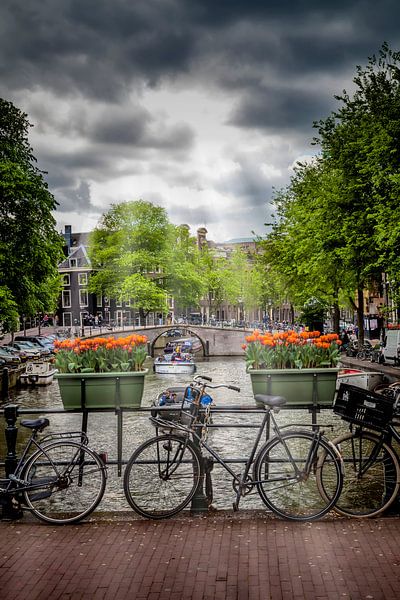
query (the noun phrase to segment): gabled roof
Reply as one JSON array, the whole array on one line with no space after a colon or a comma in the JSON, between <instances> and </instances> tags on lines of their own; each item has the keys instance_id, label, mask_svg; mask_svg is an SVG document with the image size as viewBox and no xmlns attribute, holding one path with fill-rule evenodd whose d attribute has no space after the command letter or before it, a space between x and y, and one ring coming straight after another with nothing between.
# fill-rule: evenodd
<instances>
[{"instance_id":1,"label":"gabled roof","mask_svg":"<svg viewBox=\"0 0 400 600\"><path fill-rule=\"evenodd\" d=\"M57 266L62 269L66 269L70 268L70 259L72 258L77 260L77 267L90 267L91 263L86 250L85 246L81 244L82 245L76 246L71 247L70 254Z\"/></svg>"}]
</instances>

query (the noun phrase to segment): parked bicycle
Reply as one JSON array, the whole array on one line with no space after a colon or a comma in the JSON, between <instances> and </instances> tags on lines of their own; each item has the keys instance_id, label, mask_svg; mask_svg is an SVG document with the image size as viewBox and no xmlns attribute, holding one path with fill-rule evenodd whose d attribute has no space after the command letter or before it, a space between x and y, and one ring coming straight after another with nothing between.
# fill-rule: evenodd
<instances>
[{"instance_id":1,"label":"parked bicycle","mask_svg":"<svg viewBox=\"0 0 400 600\"><path fill-rule=\"evenodd\" d=\"M31 430L31 435L16 466L14 473L5 478L0 478L0 504L6 505L11 502L15 505L32 512L37 518L52 524L66 524L75 523L89 516L99 504L104 494L106 483L106 467L99 455L87 446L88 441L84 432L74 432L50 434L38 439L39 435L49 424L47 417L34 420L21 420L19 424ZM36 450L31 454L31 448Z\"/></svg>"},{"instance_id":2,"label":"parked bicycle","mask_svg":"<svg viewBox=\"0 0 400 600\"><path fill-rule=\"evenodd\" d=\"M341 384L333 411L349 424L350 430L332 441L339 448L344 464L344 479L342 492L334 509L342 515L361 518L378 516L388 509L395 500L399 492L400 484L400 465L397 453L392 444L392 439L400 444L400 435L396 428L399 424L400 388L398 384L384 388L379 394L350 385ZM317 473L321 493L324 494L325 480L325 468L323 463ZM330 477L330 470L326 475Z\"/></svg>"},{"instance_id":3,"label":"parked bicycle","mask_svg":"<svg viewBox=\"0 0 400 600\"><path fill-rule=\"evenodd\" d=\"M211 378L198 375L186 389L181 409L176 420L166 411L160 411L151 419L156 426L157 434L136 449L128 462L124 476L124 492L131 507L142 516L155 519L170 517L184 509L192 499L202 483L204 472L202 449L231 475L235 494L234 510L238 510L241 498L256 489L265 505L278 516L292 520L303 521L317 519L324 516L335 504L342 490L342 470L341 457L335 446L325 438L322 432L315 428L309 431L288 426L279 427L274 415L286 402L284 398L276 396L256 395L256 402L266 410L242 473L236 473L207 441L211 402L201 411L202 401L211 399L206 389L225 388L236 391L241 391L237 387L225 384L211 385ZM275 435L257 450L269 418ZM324 494L320 493L317 483L321 455L324 457Z\"/></svg>"}]
</instances>

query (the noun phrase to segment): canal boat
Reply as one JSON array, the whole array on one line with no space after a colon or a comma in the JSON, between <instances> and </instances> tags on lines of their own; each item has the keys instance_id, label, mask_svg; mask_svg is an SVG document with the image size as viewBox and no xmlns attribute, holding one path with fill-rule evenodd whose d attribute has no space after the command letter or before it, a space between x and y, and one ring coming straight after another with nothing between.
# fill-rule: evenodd
<instances>
[{"instance_id":1,"label":"canal boat","mask_svg":"<svg viewBox=\"0 0 400 600\"><path fill-rule=\"evenodd\" d=\"M53 364L47 361L28 361L26 365L25 371L21 374L20 379L20 383L23 385L30 385L45 386L51 384L53 380L54 375L58 370L54 368Z\"/></svg>"},{"instance_id":2,"label":"canal boat","mask_svg":"<svg viewBox=\"0 0 400 600\"><path fill-rule=\"evenodd\" d=\"M384 373L376 371L364 371L359 369L345 368L339 371L337 378L337 391L341 383L350 384L368 390L373 391L376 387L384 382Z\"/></svg>"},{"instance_id":3,"label":"canal boat","mask_svg":"<svg viewBox=\"0 0 400 600\"><path fill-rule=\"evenodd\" d=\"M172 354L165 354L156 358L154 361L153 369L155 373L162 374L191 374L195 372L196 366L193 356L187 353L177 353L173 352Z\"/></svg>"}]
</instances>

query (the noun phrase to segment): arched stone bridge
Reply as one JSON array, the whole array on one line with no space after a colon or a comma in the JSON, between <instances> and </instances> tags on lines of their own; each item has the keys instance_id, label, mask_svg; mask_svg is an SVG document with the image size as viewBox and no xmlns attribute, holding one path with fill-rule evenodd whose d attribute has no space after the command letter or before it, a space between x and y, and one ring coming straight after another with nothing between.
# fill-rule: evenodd
<instances>
[{"instance_id":1,"label":"arched stone bridge","mask_svg":"<svg viewBox=\"0 0 400 600\"><path fill-rule=\"evenodd\" d=\"M154 346L157 340L166 332L170 330L179 330L182 334L180 337L184 338L189 337L197 337L202 345L203 356L224 356L243 355L242 345L245 340L245 336L249 334L250 330L192 325L173 325L151 326L129 330L114 332L109 334L119 337L133 333L146 335L149 340L149 352L152 357L154 354ZM172 341L179 338L170 338Z\"/></svg>"}]
</instances>

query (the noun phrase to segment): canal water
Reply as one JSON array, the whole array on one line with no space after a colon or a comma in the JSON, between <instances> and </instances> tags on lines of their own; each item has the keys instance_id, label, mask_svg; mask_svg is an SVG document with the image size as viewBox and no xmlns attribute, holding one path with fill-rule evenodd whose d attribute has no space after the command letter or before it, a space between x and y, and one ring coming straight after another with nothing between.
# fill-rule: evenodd
<instances>
[{"instance_id":1,"label":"canal water","mask_svg":"<svg viewBox=\"0 0 400 600\"><path fill-rule=\"evenodd\" d=\"M197 374L202 374L212 377L214 384L226 383L240 387L240 394L224 388L210 392L216 406L240 405L247 407L254 407L254 400L251 387L250 377L245 370L245 361L240 357L197 358ZM21 388L10 391L9 400L25 408L43 409L43 415L50 419L50 427L46 432L77 431L81 429L81 414L66 413L46 415L46 409L63 408L57 381L43 388ZM257 428L210 428L208 443L225 458L234 457L246 458L249 454ZM106 452L110 459L117 459L117 419L113 412L106 413L90 413L88 421L89 446L98 452ZM127 461L135 448L141 443L155 433L154 426L149 422L149 412L123 412L123 460ZM146 377L142 405L149 408L159 393L167 387L184 386L190 383L190 375L168 375L154 374L149 362L149 373ZM106 492L99 509L106 511L125 511L129 509L123 491L123 477L118 477L116 465L110 465ZM231 477L217 464L212 473L214 495L213 506L218 509L231 508L234 497ZM213 418L213 423L226 425L245 424L258 425L262 418L262 414L255 413L233 414L216 413ZM279 424L296 423L311 423L311 415L306 411L294 410L282 410L277 417ZM252 493L241 500L241 508L264 508L263 504L257 493ZM338 426L341 422L328 410L323 410L317 422L334 423ZM19 426L17 452L20 451L29 434L27 429ZM0 453L1 461L6 456L6 450L4 436L0 434ZM240 472L242 466L238 463L233 469ZM35 414L34 418L38 418L40 414ZM23 418L30 418L28 414Z\"/></svg>"}]
</instances>

